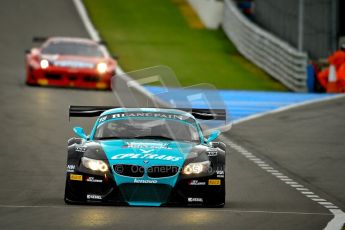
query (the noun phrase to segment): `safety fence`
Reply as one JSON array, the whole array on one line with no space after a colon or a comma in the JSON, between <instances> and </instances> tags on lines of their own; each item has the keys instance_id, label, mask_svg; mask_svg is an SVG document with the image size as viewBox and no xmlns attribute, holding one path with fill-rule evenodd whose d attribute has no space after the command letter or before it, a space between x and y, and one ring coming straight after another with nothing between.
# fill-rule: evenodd
<instances>
[{"instance_id":1,"label":"safety fence","mask_svg":"<svg viewBox=\"0 0 345 230\"><path fill-rule=\"evenodd\" d=\"M299 51L280 39L265 31L249 20L242 14L231 0L225 0L222 26L225 32L240 52L248 59L264 70L276 79L292 90L302 92L307 90L307 71L308 57L306 53Z\"/></svg>"}]
</instances>

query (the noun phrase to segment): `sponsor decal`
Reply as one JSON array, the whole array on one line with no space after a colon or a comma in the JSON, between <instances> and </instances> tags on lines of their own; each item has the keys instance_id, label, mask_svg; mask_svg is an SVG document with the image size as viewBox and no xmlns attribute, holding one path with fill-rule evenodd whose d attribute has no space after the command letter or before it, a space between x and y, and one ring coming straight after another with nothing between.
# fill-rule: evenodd
<instances>
[{"instance_id":1,"label":"sponsor decal","mask_svg":"<svg viewBox=\"0 0 345 230\"><path fill-rule=\"evenodd\" d=\"M106 120L107 119L107 115L102 117L99 119L99 122L102 122Z\"/></svg>"},{"instance_id":2,"label":"sponsor decal","mask_svg":"<svg viewBox=\"0 0 345 230\"><path fill-rule=\"evenodd\" d=\"M209 179L208 181L208 185L221 185L221 180L219 179Z\"/></svg>"},{"instance_id":3,"label":"sponsor decal","mask_svg":"<svg viewBox=\"0 0 345 230\"><path fill-rule=\"evenodd\" d=\"M141 118L143 117L157 119L172 119L189 122L190 123L194 125L195 125L195 120L191 117L180 114L167 113L161 112L148 112L138 111L135 111L131 112L124 112L112 114L105 115L101 117L100 116L99 122L103 122L107 120L113 119L126 118L130 119L131 118Z\"/></svg>"},{"instance_id":4,"label":"sponsor decal","mask_svg":"<svg viewBox=\"0 0 345 230\"><path fill-rule=\"evenodd\" d=\"M104 180L93 178L95 177L87 177L86 181L89 182L98 183L102 183L103 181Z\"/></svg>"},{"instance_id":5,"label":"sponsor decal","mask_svg":"<svg viewBox=\"0 0 345 230\"><path fill-rule=\"evenodd\" d=\"M81 181L83 180L83 176L82 175L74 174L70 174L70 180Z\"/></svg>"},{"instance_id":6,"label":"sponsor decal","mask_svg":"<svg viewBox=\"0 0 345 230\"><path fill-rule=\"evenodd\" d=\"M159 181L155 180L152 180L138 179L134 179L134 183L140 183L151 184L155 184Z\"/></svg>"},{"instance_id":7,"label":"sponsor decal","mask_svg":"<svg viewBox=\"0 0 345 230\"><path fill-rule=\"evenodd\" d=\"M189 196L188 201L189 202L203 202L203 198L190 198Z\"/></svg>"},{"instance_id":8,"label":"sponsor decal","mask_svg":"<svg viewBox=\"0 0 345 230\"><path fill-rule=\"evenodd\" d=\"M194 185L198 186L202 185L206 185L206 182L195 180L191 180L189 183L189 185Z\"/></svg>"},{"instance_id":9,"label":"sponsor decal","mask_svg":"<svg viewBox=\"0 0 345 230\"><path fill-rule=\"evenodd\" d=\"M105 118L106 116L105 120L117 118L134 117L144 117L161 118L174 119L181 120L185 120L189 118L188 116L184 116L179 114L166 113L156 112L123 112L121 113L117 113L104 116ZM103 119L103 118L104 117L100 118Z\"/></svg>"},{"instance_id":10,"label":"sponsor decal","mask_svg":"<svg viewBox=\"0 0 345 230\"><path fill-rule=\"evenodd\" d=\"M87 148L88 147L78 146L75 148L76 153L77 152L85 152Z\"/></svg>"},{"instance_id":11,"label":"sponsor decal","mask_svg":"<svg viewBox=\"0 0 345 230\"><path fill-rule=\"evenodd\" d=\"M144 143L139 143L127 142L126 145L126 147L131 148L139 148L141 152L142 151L146 148L149 148L150 150L145 150L151 152L151 150L157 149L173 149L167 145L169 144L160 144ZM147 152L142 152L145 153Z\"/></svg>"},{"instance_id":12,"label":"sponsor decal","mask_svg":"<svg viewBox=\"0 0 345 230\"><path fill-rule=\"evenodd\" d=\"M93 63L77 61L67 60L57 60L53 62L54 65L60 67L64 67L81 68L94 68L94 64Z\"/></svg>"},{"instance_id":13,"label":"sponsor decal","mask_svg":"<svg viewBox=\"0 0 345 230\"><path fill-rule=\"evenodd\" d=\"M67 165L67 169L66 172L74 172L75 170L75 165Z\"/></svg>"},{"instance_id":14,"label":"sponsor decal","mask_svg":"<svg viewBox=\"0 0 345 230\"><path fill-rule=\"evenodd\" d=\"M152 159L159 160L174 161L178 161L182 159L182 157L171 156L169 155L162 155L147 153L149 154L143 154L139 153L137 154L131 153L127 153L129 154L118 154L112 157L111 159L115 160L120 159Z\"/></svg>"},{"instance_id":15,"label":"sponsor decal","mask_svg":"<svg viewBox=\"0 0 345 230\"><path fill-rule=\"evenodd\" d=\"M224 171L216 171L217 175L217 178L224 178Z\"/></svg>"},{"instance_id":16,"label":"sponsor decal","mask_svg":"<svg viewBox=\"0 0 345 230\"><path fill-rule=\"evenodd\" d=\"M153 151L155 150L153 149L146 150L144 149L139 149L143 154L147 154L152 152Z\"/></svg>"},{"instance_id":17,"label":"sponsor decal","mask_svg":"<svg viewBox=\"0 0 345 230\"><path fill-rule=\"evenodd\" d=\"M213 158L213 156L217 156L218 152L216 151L209 151L207 152L208 156L212 156Z\"/></svg>"},{"instance_id":18,"label":"sponsor decal","mask_svg":"<svg viewBox=\"0 0 345 230\"><path fill-rule=\"evenodd\" d=\"M102 196L101 195L91 194L87 194L87 199L101 200L102 198Z\"/></svg>"}]
</instances>

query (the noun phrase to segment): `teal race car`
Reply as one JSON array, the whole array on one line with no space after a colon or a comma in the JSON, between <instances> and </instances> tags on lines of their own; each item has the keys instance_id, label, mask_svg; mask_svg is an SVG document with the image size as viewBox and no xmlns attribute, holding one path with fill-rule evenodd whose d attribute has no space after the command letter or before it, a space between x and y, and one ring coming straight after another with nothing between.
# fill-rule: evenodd
<instances>
[{"instance_id":1,"label":"teal race car","mask_svg":"<svg viewBox=\"0 0 345 230\"><path fill-rule=\"evenodd\" d=\"M226 147L224 143L213 141L219 136L220 131L214 131L206 138L203 133L199 120L221 120L225 118L225 110L191 109L133 108L119 108L99 106L70 106L70 117L98 117L90 134L86 135L81 127L75 127L74 131L77 136L68 140L68 150L65 194L64 199L67 204L106 204L140 206L200 206L223 207L225 203L225 169Z\"/></svg>"}]
</instances>

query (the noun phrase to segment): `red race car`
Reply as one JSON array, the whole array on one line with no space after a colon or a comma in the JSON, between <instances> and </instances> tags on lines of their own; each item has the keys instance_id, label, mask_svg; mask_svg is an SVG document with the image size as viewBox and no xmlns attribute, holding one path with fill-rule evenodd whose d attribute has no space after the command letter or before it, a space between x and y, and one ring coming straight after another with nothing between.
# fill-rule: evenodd
<instances>
[{"instance_id":1,"label":"red race car","mask_svg":"<svg viewBox=\"0 0 345 230\"><path fill-rule=\"evenodd\" d=\"M94 89L110 89L111 81L111 77L115 75L115 71L117 63L115 59L109 56L102 45L90 39L78 38L57 37L43 38L36 37L32 40L35 42L43 42L40 48L33 48L29 51L26 52L26 83L29 85L43 85L71 87Z\"/></svg>"}]
</instances>

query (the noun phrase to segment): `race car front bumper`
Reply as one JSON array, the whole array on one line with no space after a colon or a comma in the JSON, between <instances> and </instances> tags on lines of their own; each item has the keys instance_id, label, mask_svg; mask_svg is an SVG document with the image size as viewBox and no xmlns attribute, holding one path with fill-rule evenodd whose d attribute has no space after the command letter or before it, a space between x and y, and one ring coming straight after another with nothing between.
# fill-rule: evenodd
<instances>
[{"instance_id":1,"label":"race car front bumper","mask_svg":"<svg viewBox=\"0 0 345 230\"><path fill-rule=\"evenodd\" d=\"M92 89L110 89L111 83L111 77L115 75L115 71L107 72L103 74L98 73L97 70L91 69L82 69L60 68L52 66L46 69L35 68L28 66L27 71L27 83L31 85L51 86L64 87L70 87Z\"/></svg>"},{"instance_id":2,"label":"race car front bumper","mask_svg":"<svg viewBox=\"0 0 345 230\"><path fill-rule=\"evenodd\" d=\"M110 204L115 205L144 206L204 206L221 207L224 205L225 191L225 181L224 174L215 173L208 176L195 178L191 177L186 177L179 175L176 183L173 187L166 184L130 183L117 184L112 176L107 174L101 175L95 175L80 172L76 173L67 173L65 200L68 203Z\"/></svg>"}]
</instances>

